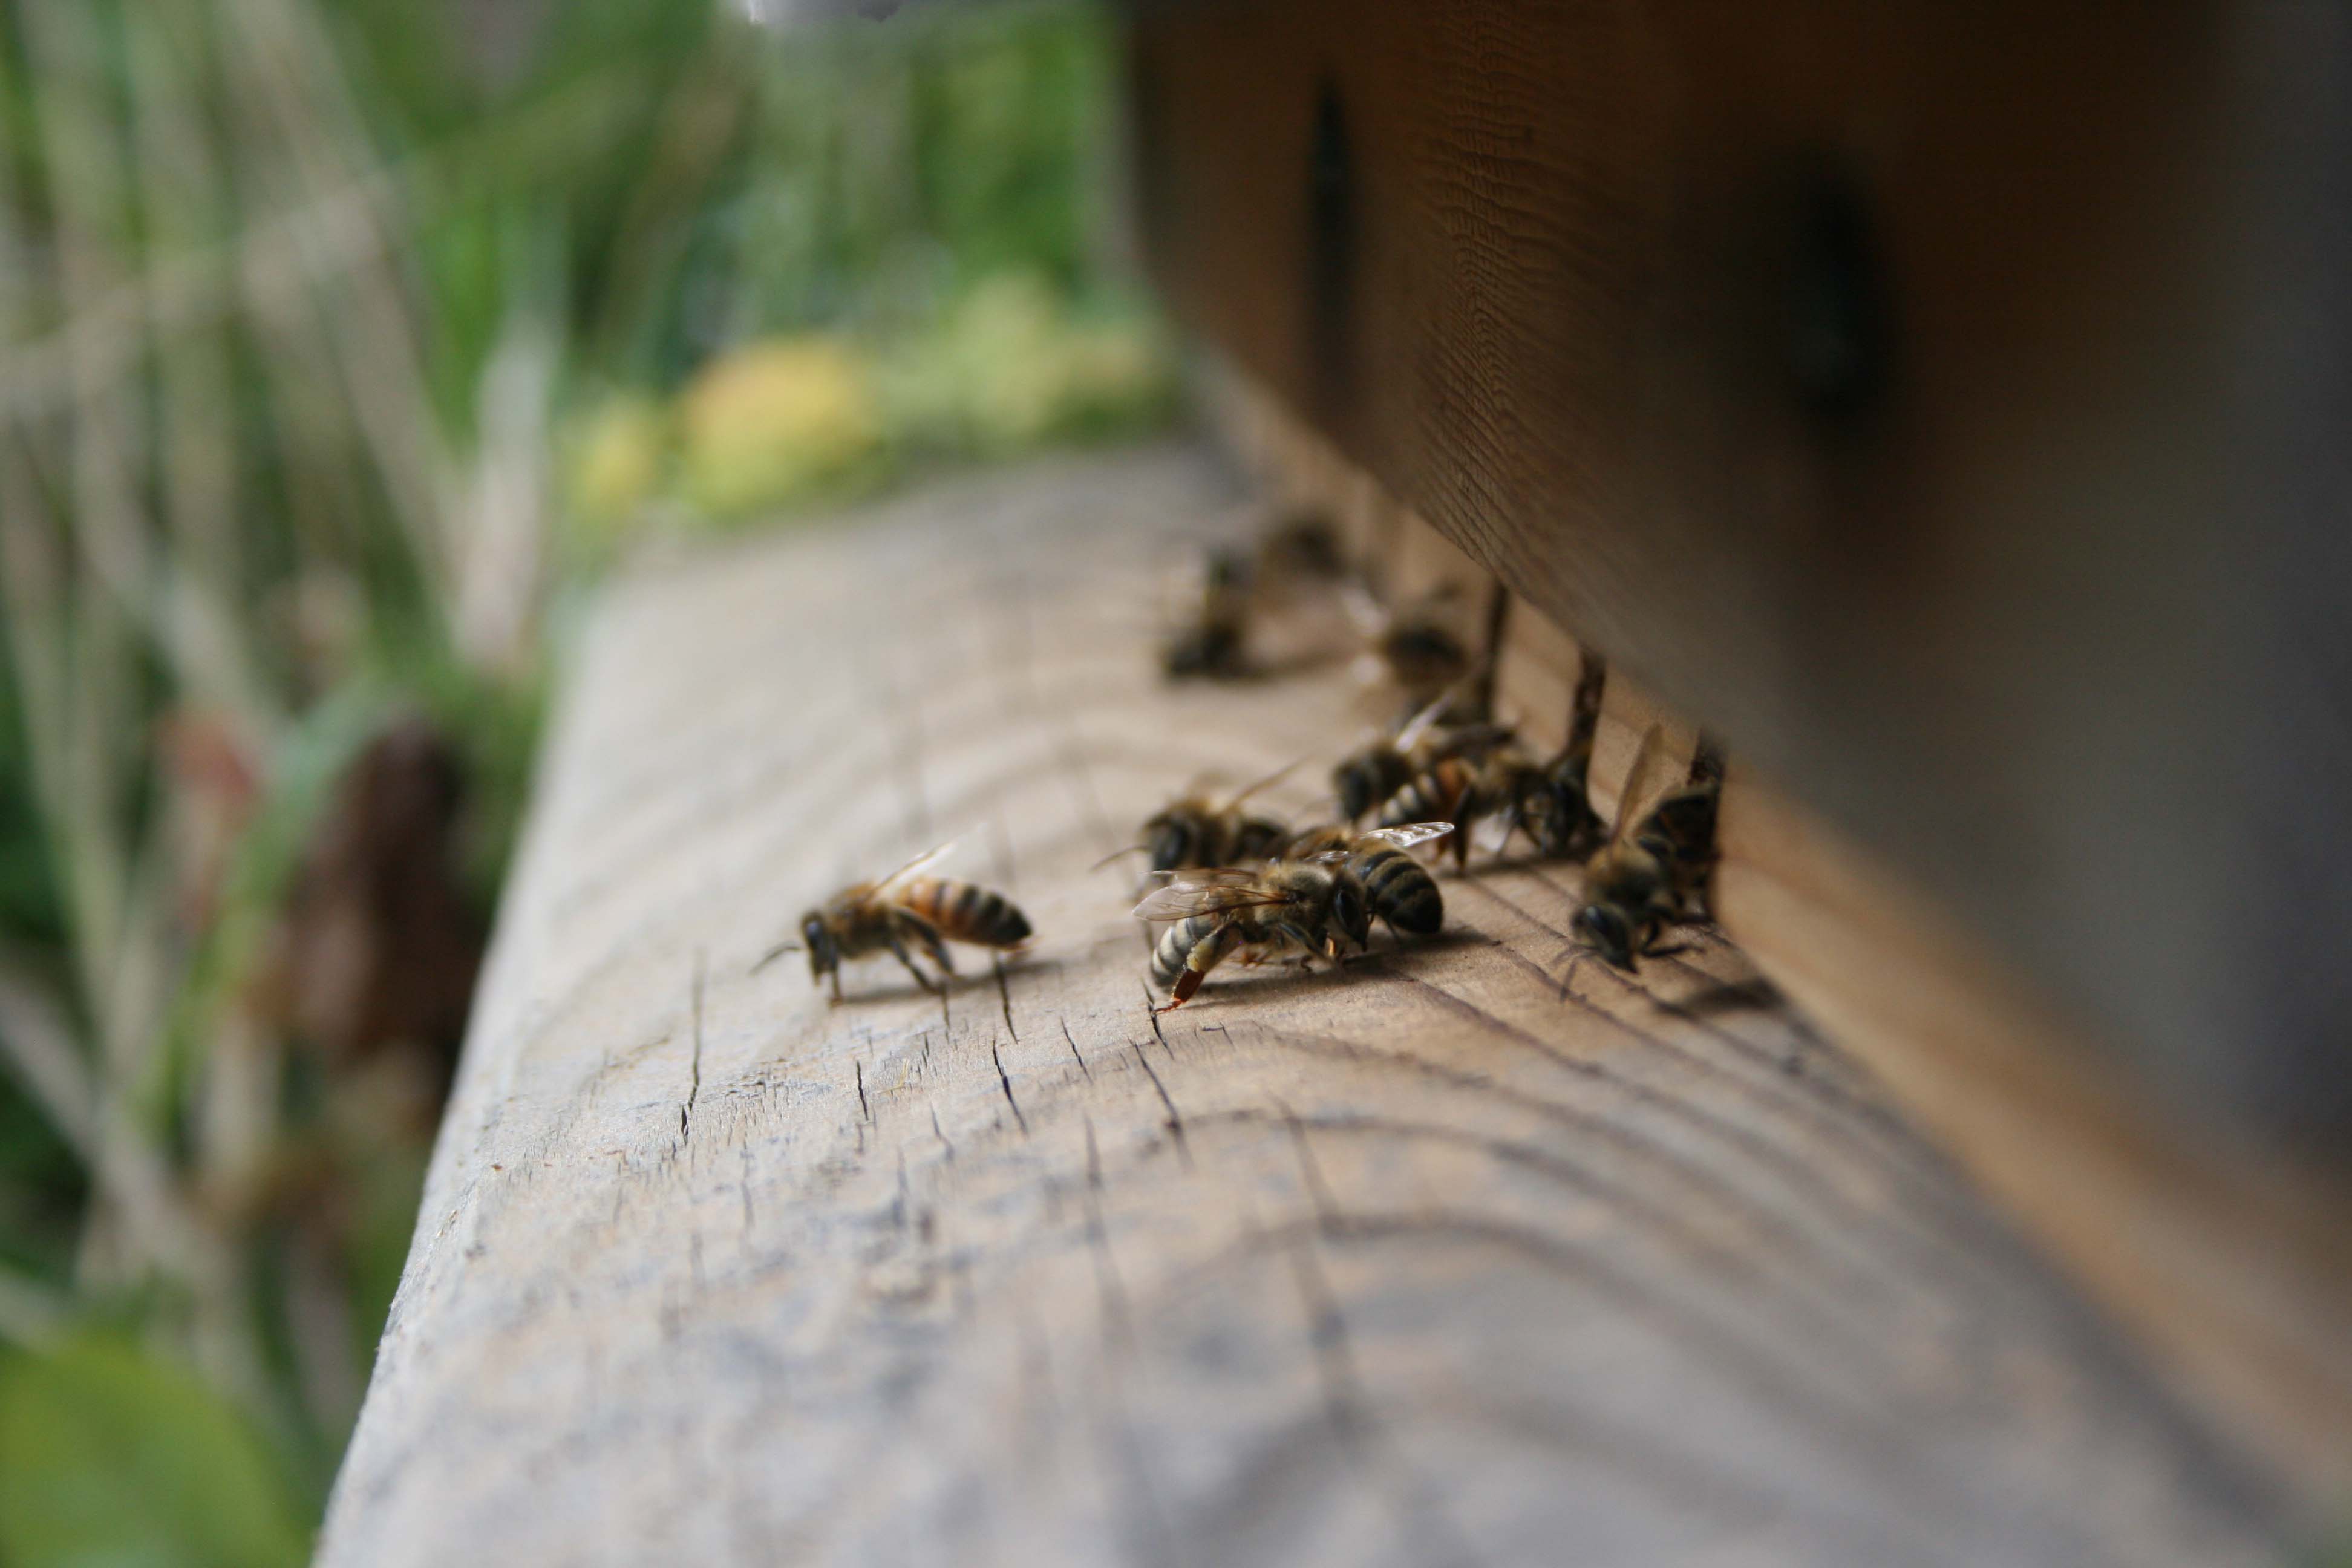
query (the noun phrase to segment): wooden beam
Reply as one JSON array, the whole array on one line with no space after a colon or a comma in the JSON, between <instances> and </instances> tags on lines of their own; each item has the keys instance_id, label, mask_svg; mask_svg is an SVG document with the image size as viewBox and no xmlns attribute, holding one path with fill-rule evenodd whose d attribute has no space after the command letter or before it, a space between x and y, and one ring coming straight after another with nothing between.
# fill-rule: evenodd
<instances>
[{"instance_id":1,"label":"wooden beam","mask_svg":"<svg viewBox=\"0 0 2352 1568\"><path fill-rule=\"evenodd\" d=\"M1801 802L1917 880L1949 915L2090 1024L2102 1047L2176 1100L2340 1154L2352 1113L2352 973L2336 950L2352 921L2352 837L2319 803L2352 798L2342 699L2352 658L2342 499L2352 492L2352 356L2316 346L2351 341L2352 29L2336 8L2252 3L1944 5L1837 0L1785 5L1202 2L1136 7L1133 49L1143 220L1152 268L1181 315L1346 457L1544 612L1729 740Z\"/></svg>"},{"instance_id":2,"label":"wooden beam","mask_svg":"<svg viewBox=\"0 0 2352 1568\"><path fill-rule=\"evenodd\" d=\"M1153 666L1152 560L1233 515L1228 481L1197 455L1166 450L976 479L635 576L600 606L568 687L404 1280L320 1551L327 1568L493 1563L1423 1563L1592 1557L1622 1562L2240 1563L2272 1553L2289 1517L2244 1458L2186 1410L1886 1100L1854 1057L1752 993L1746 958L1708 939L1631 982L1572 955L1563 868L1499 866L1447 884L1448 934L1322 975L1221 975L1181 1012L1149 1016L1129 870L1088 868L1201 769L1243 778L1353 739L1346 672L1216 689L1161 687ZM833 1007L800 968L757 963L810 901L954 835L956 864L1015 896L1039 929L1034 951L998 971L975 963L944 1001L915 992L887 959L848 974L853 1001Z\"/></svg>"}]
</instances>

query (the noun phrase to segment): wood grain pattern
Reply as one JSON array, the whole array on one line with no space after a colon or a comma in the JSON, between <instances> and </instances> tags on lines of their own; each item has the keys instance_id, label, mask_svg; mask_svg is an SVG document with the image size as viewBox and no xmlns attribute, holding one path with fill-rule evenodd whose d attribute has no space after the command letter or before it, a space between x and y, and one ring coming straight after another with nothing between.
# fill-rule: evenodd
<instances>
[{"instance_id":1,"label":"wood grain pattern","mask_svg":"<svg viewBox=\"0 0 2352 1568\"><path fill-rule=\"evenodd\" d=\"M1788 799L1735 754L1723 812L1723 862L1714 892L1723 926L1770 978L1885 1079L1900 1101L2155 1354L2167 1375L2294 1490L2312 1518L2328 1519L2352 1488L2352 1193L2336 1172L2275 1145L2234 1142L2158 1100L2100 1053L2086 1033L1893 868ZM1522 601L1511 604L1499 658L1501 714L1540 747L1562 734L1581 657L1575 639ZM1311 432L1261 395L1212 400L1217 424L1265 478L1304 497L1333 472ZM1591 777L1595 801L1611 813L1643 731L1660 723L1675 760L1689 756L1696 732L1618 668L1610 673Z\"/></svg>"},{"instance_id":2,"label":"wood grain pattern","mask_svg":"<svg viewBox=\"0 0 2352 1568\"><path fill-rule=\"evenodd\" d=\"M1905 871L2180 1105L2237 1116L2340 1159L2352 1104L2352 971L2335 950L2352 921L2352 837L2306 804L2352 797L2343 696L2352 662L2343 497L2352 492L2352 356L2312 351L2351 328L2352 22L2340 8L2231 0L2176 5L1707 4L1142 0L1133 27L1140 191L1150 266L1180 315L1347 457L1561 625L1576 627L1681 710L1706 719L1806 805Z\"/></svg>"},{"instance_id":3,"label":"wood grain pattern","mask_svg":"<svg viewBox=\"0 0 2352 1568\"><path fill-rule=\"evenodd\" d=\"M1757 781L1736 775L1726 798L1716 903L1726 930L1834 1037L1849 1041L1901 1101L2158 1357L2175 1380L2325 1518L2352 1489L2352 1192L2276 1148L2219 1144L2084 1047L2080 1031L1896 877Z\"/></svg>"},{"instance_id":4,"label":"wood grain pattern","mask_svg":"<svg viewBox=\"0 0 2352 1568\"><path fill-rule=\"evenodd\" d=\"M1224 511L1233 495L1196 455L1162 451L971 480L829 526L642 574L602 605L568 687L406 1273L320 1549L327 1568L488 1563L2102 1563L2261 1562L2278 1548L2276 1504L1884 1099L1868 1073L1785 1010L1733 1005L1754 973L1738 952L1706 939L1630 984L1575 955L1562 934L1573 875L1555 867L1496 868L1448 884L1448 935L1322 976L1219 976L1192 1005L1153 1024L1123 874L1087 869L1170 790L1206 765L1243 777L1350 738L1343 673L1216 689L1160 688L1152 677L1147 558ZM1042 937L1002 972L978 963L944 1001L913 992L887 959L849 975L855 1004L829 1007L800 970L752 967L805 903L954 834L963 870L1016 895Z\"/></svg>"}]
</instances>

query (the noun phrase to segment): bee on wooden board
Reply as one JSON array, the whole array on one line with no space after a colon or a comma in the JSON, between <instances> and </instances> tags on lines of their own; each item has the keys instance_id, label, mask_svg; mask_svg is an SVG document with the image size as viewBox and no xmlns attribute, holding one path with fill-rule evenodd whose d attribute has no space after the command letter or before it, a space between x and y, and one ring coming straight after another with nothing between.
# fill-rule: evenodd
<instances>
[{"instance_id":1,"label":"bee on wooden board","mask_svg":"<svg viewBox=\"0 0 2352 1568\"><path fill-rule=\"evenodd\" d=\"M1445 758L1473 755L1507 743L1512 733L1507 727L1486 724L1465 725L1433 733L1452 698L1443 695L1413 715L1393 735L1383 737L1342 759L1331 774L1339 815L1347 821L1358 822L1381 806L1419 774Z\"/></svg>"},{"instance_id":2,"label":"bee on wooden board","mask_svg":"<svg viewBox=\"0 0 2352 1568\"><path fill-rule=\"evenodd\" d=\"M1249 561L1237 551L1213 548L1206 557L1198 602L1161 645L1162 673L1171 681L1194 679L1225 680L1242 679L1253 671L1246 647L1253 574Z\"/></svg>"},{"instance_id":3,"label":"bee on wooden board","mask_svg":"<svg viewBox=\"0 0 2352 1568\"><path fill-rule=\"evenodd\" d=\"M1706 917L1706 886L1716 861L1715 830L1721 787L1721 753L1709 742L1703 742L1686 782L1658 794L1654 776L1661 763L1661 729L1654 724L1644 733L1626 781L1611 840L1586 864L1583 905L1573 919L1577 937L1615 967L1633 971L1637 956L1651 952L1657 937L1669 923Z\"/></svg>"},{"instance_id":4,"label":"bee on wooden board","mask_svg":"<svg viewBox=\"0 0 2352 1568\"><path fill-rule=\"evenodd\" d=\"M1426 819L1447 820L1460 829L1454 845L1457 867L1465 866L1476 826L1491 818L1503 823L1499 848L1525 831L1540 857L1580 859L1592 853L1603 837L1601 821L1590 804L1587 781L1605 679L1605 665L1597 654L1587 653L1575 692L1569 735L1559 753L1540 765L1513 743L1509 728L1492 724L1465 727L1447 744L1402 753L1413 772L1381 804L1377 819L1383 826Z\"/></svg>"},{"instance_id":5,"label":"bee on wooden board","mask_svg":"<svg viewBox=\"0 0 2352 1568\"><path fill-rule=\"evenodd\" d=\"M1502 843L1524 830L1542 858L1580 859L1593 853L1604 838L1601 822L1590 802L1587 782L1605 679L1605 664L1597 654L1587 653L1576 687L1568 738L1556 756L1540 765L1508 743L1435 760L1383 804L1379 819L1384 826L1427 818L1452 821L1461 831L1454 843L1458 866L1465 863L1475 826L1491 816L1503 821Z\"/></svg>"},{"instance_id":6,"label":"bee on wooden board","mask_svg":"<svg viewBox=\"0 0 2352 1568\"><path fill-rule=\"evenodd\" d=\"M1448 582L1411 603L1393 608L1383 606L1360 584L1350 584L1344 603L1366 646L1363 667L1367 681L1383 677L1402 693L1410 710L1436 700L1446 702L1455 721L1485 718L1483 712L1475 712L1468 690L1477 660L1464 628L1463 586Z\"/></svg>"},{"instance_id":7,"label":"bee on wooden board","mask_svg":"<svg viewBox=\"0 0 2352 1568\"><path fill-rule=\"evenodd\" d=\"M1278 958L1309 967L1317 957L1337 963L1342 938L1359 950L1369 947L1374 900L1350 863L1354 854L1344 846L1304 858L1286 858L1256 868L1227 868L1181 875L1138 903L1134 916L1148 922L1171 922L1154 943L1150 969L1153 983L1169 990L1170 1001L1154 1011L1165 1013L1181 1005L1194 994L1209 973L1230 959L1253 966ZM1396 836L1405 845L1450 830L1444 825L1430 824L1431 833Z\"/></svg>"},{"instance_id":8,"label":"bee on wooden board","mask_svg":"<svg viewBox=\"0 0 2352 1568\"><path fill-rule=\"evenodd\" d=\"M1380 806L1378 820L1383 828L1423 819L1444 820L1458 830L1454 846L1457 868L1465 866L1473 831L1482 822L1497 816L1506 821L1507 832L1521 823L1524 805L1546 784L1546 772L1514 744L1499 743L1490 748L1438 757L1415 773Z\"/></svg>"},{"instance_id":9,"label":"bee on wooden board","mask_svg":"<svg viewBox=\"0 0 2352 1568\"><path fill-rule=\"evenodd\" d=\"M1527 781L1512 815L1514 826L1524 826L1541 856L1552 858L1583 858L1594 853L1604 840L1604 825L1591 802L1589 785L1590 763L1597 734L1606 679L1606 661L1594 648L1582 651L1578 682L1573 694L1568 736L1560 752L1543 766L1540 777Z\"/></svg>"},{"instance_id":10,"label":"bee on wooden board","mask_svg":"<svg viewBox=\"0 0 2352 1568\"><path fill-rule=\"evenodd\" d=\"M1258 574L1266 595L1278 599L1318 586L1328 588L1343 579L1347 571L1339 541L1329 516L1309 508L1288 513L1267 528L1257 548Z\"/></svg>"},{"instance_id":11,"label":"bee on wooden board","mask_svg":"<svg viewBox=\"0 0 2352 1568\"><path fill-rule=\"evenodd\" d=\"M1279 782L1297 767L1296 762L1221 800L1198 788L1176 799L1144 823L1142 843L1114 853L1097 866L1126 854L1140 852L1148 856L1152 872L1215 868L1271 858L1288 835L1288 827L1279 820L1243 809L1247 799Z\"/></svg>"},{"instance_id":12,"label":"bee on wooden board","mask_svg":"<svg viewBox=\"0 0 2352 1568\"><path fill-rule=\"evenodd\" d=\"M754 964L754 973L785 952L806 951L813 980L830 979L834 1002L843 1000L839 973L844 961L888 951L926 991L944 991L944 976L955 973L946 945L950 941L1001 950L1014 949L1031 938L1032 927L1022 910L1002 895L965 880L918 875L954 847L945 844L914 859L881 879L852 886L800 918L801 941L778 944ZM910 947L919 943L942 971L942 980L933 981L916 963Z\"/></svg>"},{"instance_id":13,"label":"bee on wooden board","mask_svg":"<svg viewBox=\"0 0 2352 1568\"><path fill-rule=\"evenodd\" d=\"M1310 510L1276 519L1252 547L1213 546L1206 551L1197 585L1188 585L1175 627L1161 643L1162 673L1170 679L1236 680L1267 673L1260 643L1271 622L1329 599L1345 574L1339 541L1328 517Z\"/></svg>"},{"instance_id":14,"label":"bee on wooden board","mask_svg":"<svg viewBox=\"0 0 2352 1568\"><path fill-rule=\"evenodd\" d=\"M1284 858L1317 861L1338 856L1363 887L1373 916L1386 922L1398 937L1435 935L1444 921L1443 896L1433 877L1409 851L1412 847L1454 831L1452 824L1430 821L1390 826L1361 833L1339 825L1307 831L1283 848Z\"/></svg>"}]
</instances>

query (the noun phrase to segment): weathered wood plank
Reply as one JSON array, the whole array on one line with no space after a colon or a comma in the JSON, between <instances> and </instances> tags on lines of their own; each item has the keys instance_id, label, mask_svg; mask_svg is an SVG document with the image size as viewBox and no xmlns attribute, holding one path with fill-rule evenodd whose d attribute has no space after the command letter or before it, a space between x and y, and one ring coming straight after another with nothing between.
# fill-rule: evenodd
<instances>
[{"instance_id":1,"label":"weathered wood plank","mask_svg":"<svg viewBox=\"0 0 2352 1568\"><path fill-rule=\"evenodd\" d=\"M320 1552L327 1565L830 1562L2039 1563L2259 1561L2274 1544L2267 1496L1888 1105L1855 1061L1782 1010L1718 1005L1753 973L1738 952L1706 939L1631 984L1574 956L1564 936L1572 872L1496 868L1448 885L1448 936L1322 976L1223 979L1155 1028L1120 875L1087 869L1169 790L1206 766L1244 777L1352 737L1344 674L1205 690L1155 684L1146 560L1234 499L1199 458L1169 450L962 483L830 526L641 575L603 605L570 684L403 1285ZM958 833L966 868L1016 894L1042 932L1033 954L933 1000L885 962L851 975L856 1002L830 1007L800 970L751 968L807 901Z\"/></svg>"}]
</instances>

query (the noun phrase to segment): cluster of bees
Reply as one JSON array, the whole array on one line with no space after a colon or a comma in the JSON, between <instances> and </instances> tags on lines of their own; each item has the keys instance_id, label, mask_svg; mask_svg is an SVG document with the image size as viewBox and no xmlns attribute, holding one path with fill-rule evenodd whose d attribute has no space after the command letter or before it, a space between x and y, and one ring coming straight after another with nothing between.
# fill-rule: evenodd
<instances>
[{"instance_id":1,"label":"cluster of bees","mask_svg":"<svg viewBox=\"0 0 2352 1568\"><path fill-rule=\"evenodd\" d=\"M1447 721L1454 701L1442 695L1386 736L1341 760L1330 774L1337 820L1297 828L1249 804L1290 768L1226 797L1188 791L1146 820L1138 844L1117 853L1146 855L1153 885L1133 914L1159 930L1150 946L1150 978L1168 997L1160 1013L1182 1005L1221 965L1340 963L1346 952L1369 951L1376 921L1401 941L1437 934L1444 910L1437 878L1412 851L1448 837L1457 868L1465 868L1474 838L1504 854L1522 837L1538 858L1583 861L1583 900L1573 920L1577 938L1610 963L1631 971L1673 925L1706 919L1723 768L1720 749L1704 737L1685 777L1666 778L1660 729L1643 734L1612 826L1605 827L1587 788L1606 669L1589 657L1576 691L1569 739L1558 755L1538 762L1519 745L1512 728L1489 721ZM771 952L806 951L814 980L830 980L837 1002L843 961L888 951L928 989L939 989L952 968L949 942L1011 951L1033 934L1028 919L1006 898L975 884L924 874L944 847L879 880L853 887L802 917L800 939ZM936 981L915 961L919 949L939 966Z\"/></svg>"},{"instance_id":2,"label":"cluster of bees","mask_svg":"<svg viewBox=\"0 0 2352 1568\"><path fill-rule=\"evenodd\" d=\"M1348 568L1328 520L1311 512L1282 518L1250 549L1219 545L1205 552L1195 573L1178 589L1160 649L1160 670L1171 681L1243 681L1265 677L1288 665L1315 663L1320 654L1313 630L1318 606L1337 610L1368 680L1383 681L1400 695L1407 714L1442 698L1450 717L1467 717L1476 706L1466 695L1475 685L1475 659L1465 624L1475 612L1459 584L1442 584L1395 610L1381 605L1362 579Z\"/></svg>"},{"instance_id":3,"label":"cluster of bees","mask_svg":"<svg viewBox=\"0 0 2352 1568\"><path fill-rule=\"evenodd\" d=\"M1224 800L1188 794L1146 822L1141 850L1163 882L1134 909L1137 919L1166 924L1152 946L1151 979L1170 994L1162 1012L1183 1005L1222 963L1340 961L1342 945L1368 951L1375 919L1401 940L1436 935L1444 919L1442 892L1433 874L1410 853L1417 846L1448 837L1457 868L1465 868L1475 838L1503 853L1522 835L1537 857L1584 862L1584 900L1573 921L1578 938L1611 963L1630 971L1672 925L1709 918L1706 889L1716 859L1715 828L1723 770L1720 749L1705 740L1682 781L1663 781L1662 731L1654 725L1642 739L1613 827L1605 827L1589 795L1588 779L1604 671L1594 658L1580 682L1570 739L1558 755L1540 763L1522 750L1510 728L1485 721L1441 726L1442 698L1393 733L1342 760L1331 773L1339 822L1293 830L1245 804L1269 779Z\"/></svg>"}]
</instances>

